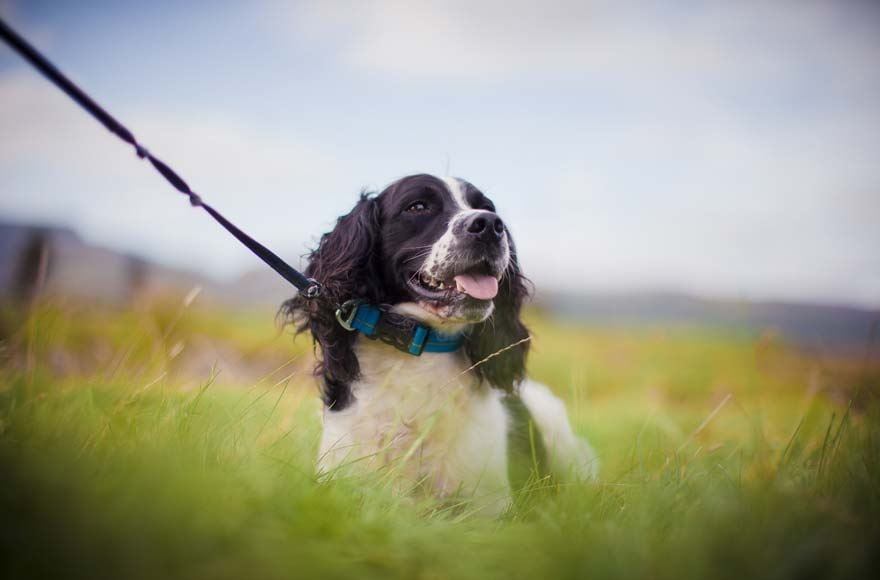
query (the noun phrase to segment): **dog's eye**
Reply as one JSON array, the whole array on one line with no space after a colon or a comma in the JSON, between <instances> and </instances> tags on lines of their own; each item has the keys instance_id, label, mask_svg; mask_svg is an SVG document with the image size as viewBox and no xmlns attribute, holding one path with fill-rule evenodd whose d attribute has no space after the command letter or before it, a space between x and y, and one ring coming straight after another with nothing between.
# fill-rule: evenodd
<instances>
[{"instance_id":1,"label":"dog's eye","mask_svg":"<svg viewBox=\"0 0 880 580\"><path fill-rule=\"evenodd\" d=\"M428 211L429 207L426 202L420 201L416 201L411 204L406 208L406 212L413 213L422 213Z\"/></svg>"}]
</instances>

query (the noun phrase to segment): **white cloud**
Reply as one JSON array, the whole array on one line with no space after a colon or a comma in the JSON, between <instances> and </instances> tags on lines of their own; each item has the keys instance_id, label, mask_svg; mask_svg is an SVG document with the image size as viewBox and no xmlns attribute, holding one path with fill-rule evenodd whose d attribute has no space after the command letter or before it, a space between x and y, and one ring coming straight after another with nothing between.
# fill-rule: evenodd
<instances>
[{"instance_id":1,"label":"white cloud","mask_svg":"<svg viewBox=\"0 0 880 580\"><path fill-rule=\"evenodd\" d=\"M765 80L801 73L805 66L816 67L822 74L821 82L878 87L880 71L871 66L880 52L880 41L875 37L876 27L858 25L859 7L813 2L724 2L673 6L649 3L558 1L470 1L392 0L380 2L315 2L284 9L288 18L278 18L297 33L319 38L333 37L347 62L363 70L434 82L445 80L494 81L593 76L646 84L673 79L678 82ZM878 14L868 5L866 19Z\"/></svg>"}]
</instances>

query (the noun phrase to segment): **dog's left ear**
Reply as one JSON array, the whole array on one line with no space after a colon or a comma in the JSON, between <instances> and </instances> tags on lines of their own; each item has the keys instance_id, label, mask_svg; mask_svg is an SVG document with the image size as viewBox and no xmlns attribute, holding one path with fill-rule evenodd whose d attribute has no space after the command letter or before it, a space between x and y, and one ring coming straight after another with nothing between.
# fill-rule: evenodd
<instances>
[{"instance_id":1,"label":"dog's left ear","mask_svg":"<svg viewBox=\"0 0 880 580\"><path fill-rule=\"evenodd\" d=\"M526 359L530 344L528 340L516 345L529 336L529 331L521 319L521 309L530 292L528 280L521 274L514 245L508 233L511 255L510 262L499 284L499 292L495 299L495 308L491 317L471 329L465 345L466 352L472 364L479 364L473 371L480 377L495 387L512 392L525 376Z\"/></svg>"}]
</instances>

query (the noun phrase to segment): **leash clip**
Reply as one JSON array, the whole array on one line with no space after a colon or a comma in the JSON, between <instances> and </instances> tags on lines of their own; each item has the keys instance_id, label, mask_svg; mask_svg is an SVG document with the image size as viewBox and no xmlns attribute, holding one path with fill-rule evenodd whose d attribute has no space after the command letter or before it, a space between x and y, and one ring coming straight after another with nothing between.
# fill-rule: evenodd
<instances>
[{"instance_id":1,"label":"leash clip","mask_svg":"<svg viewBox=\"0 0 880 580\"><path fill-rule=\"evenodd\" d=\"M343 328L349 331L354 331L355 329L352 324L357 315L358 307L361 302L360 300L353 299L345 302L336 310L335 315L337 321Z\"/></svg>"},{"instance_id":2,"label":"leash clip","mask_svg":"<svg viewBox=\"0 0 880 580\"><path fill-rule=\"evenodd\" d=\"M321 293L322 289L321 284L314 279L309 277L308 281L310 285L305 289L304 294L306 298L310 300L319 297Z\"/></svg>"}]
</instances>

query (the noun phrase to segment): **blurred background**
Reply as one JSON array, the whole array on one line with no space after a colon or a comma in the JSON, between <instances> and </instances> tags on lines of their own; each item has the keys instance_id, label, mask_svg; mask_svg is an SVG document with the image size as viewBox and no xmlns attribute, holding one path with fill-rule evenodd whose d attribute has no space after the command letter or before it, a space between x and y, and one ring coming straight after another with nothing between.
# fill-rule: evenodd
<instances>
[{"instance_id":1,"label":"blurred background","mask_svg":"<svg viewBox=\"0 0 880 580\"><path fill-rule=\"evenodd\" d=\"M880 7L874 2L751 2L666 5L592 2L168 2L140 3L1 0L0 14L174 167L216 208L295 265L363 189L378 190L400 176L420 171L466 178L491 195L516 237L525 271L537 284L536 303L565 318L603 324L693 324L777 331L800 342L827 347L864 345L880 304ZM195 211L124 146L4 46L0 54L0 288L4 296L27 295L40 275L43 292L124 304L135 295L203 287L202 299L239 307L276 307L292 290L205 215ZM41 247L48 252L41 275Z\"/></svg>"},{"instance_id":2,"label":"blurred background","mask_svg":"<svg viewBox=\"0 0 880 580\"><path fill-rule=\"evenodd\" d=\"M533 337L528 373L564 400L574 430L593 444L602 463L599 481L578 487L537 480L503 522L469 520L473 504L400 497L391 468L351 478L313 472L320 425L311 342L276 324L277 308L294 290L8 48L0 44L0 577L233 578L742 578L871 577L880 562L880 195L880 2L396 2L145 2L0 0L0 15L169 163L212 205L295 266L365 189L373 191L416 171L461 176L489 194L513 233L525 272L536 284L536 298L525 314Z\"/></svg>"}]
</instances>

